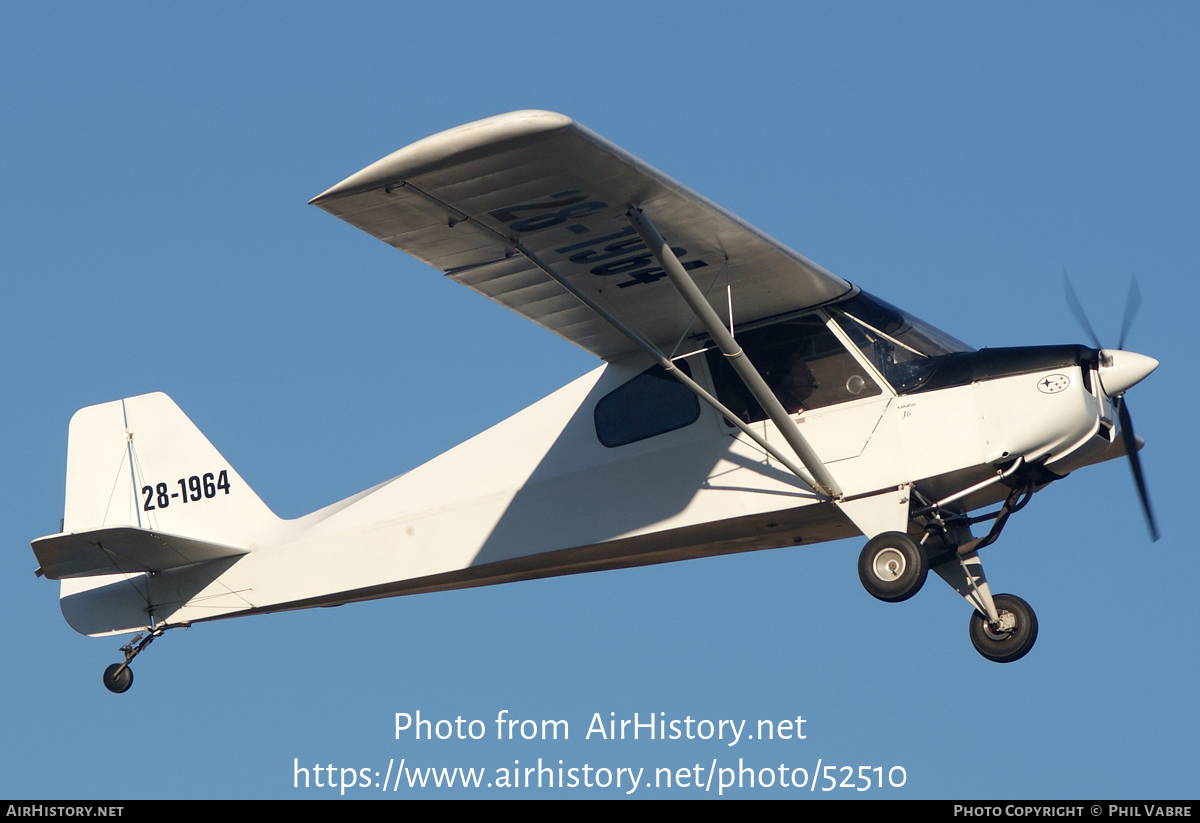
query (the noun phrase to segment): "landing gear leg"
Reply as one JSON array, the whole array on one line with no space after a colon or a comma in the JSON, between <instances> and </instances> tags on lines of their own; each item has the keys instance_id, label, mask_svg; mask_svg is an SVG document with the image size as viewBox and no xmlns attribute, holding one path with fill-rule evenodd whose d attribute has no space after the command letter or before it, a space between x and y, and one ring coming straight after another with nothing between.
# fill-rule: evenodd
<instances>
[{"instance_id":1,"label":"landing gear leg","mask_svg":"<svg viewBox=\"0 0 1200 823\"><path fill-rule=\"evenodd\" d=\"M970 637L977 651L986 658L998 662L1012 662L1026 655L1036 641L1038 630L1037 618L1030 606L1018 597L1005 594L992 596L977 551L996 542L1010 515L1027 506L1040 480L1043 485L1056 478L1052 475L1047 479L1039 462L1026 467L1019 458L1011 468L988 481L920 509L916 514L924 517L933 570L975 608L970 624ZM971 518L962 515L944 516L941 506L989 483L1012 477L1012 485L1004 505L994 514ZM970 524L994 518L993 524L985 538L972 538Z\"/></svg>"},{"instance_id":2,"label":"landing gear leg","mask_svg":"<svg viewBox=\"0 0 1200 823\"><path fill-rule=\"evenodd\" d=\"M1024 656L1031 650L1037 637L1038 627L1036 616L1031 607L1020 598L1010 594L991 595L978 554L973 550L965 555L955 555L932 569L976 609L970 619L970 637L977 651L987 659L997 662L1013 662Z\"/></svg>"},{"instance_id":3,"label":"landing gear leg","mask_svg":"<svg viewBox=\"0 0 1200 823\"><path fill-rule=\"evenodd\" d=\"M983 569L981 560L974 550L964 555L952 555L949 559L932 568L944 581L958 592L979 613L994 621L999 619Z\"/></svg>"},{"instance_id":4,"label":"landing gear leg","mask_svg":"<svg viewBox=\"0 0 1200 823\"><path fill-rule=\"evenodd\" d=\"M144 650L156 638L160 636L169 628L174 628L165 623L160 623L155 627L144 637L140 634L135 636L131 642L120 649L124 654L125 658L124 663L115 663L106 668L102 678L105 688L114 693L119 694L123 693L131 687L133 682L133 674L130 664L134 658Z\"/></svg>"}]
</instances>

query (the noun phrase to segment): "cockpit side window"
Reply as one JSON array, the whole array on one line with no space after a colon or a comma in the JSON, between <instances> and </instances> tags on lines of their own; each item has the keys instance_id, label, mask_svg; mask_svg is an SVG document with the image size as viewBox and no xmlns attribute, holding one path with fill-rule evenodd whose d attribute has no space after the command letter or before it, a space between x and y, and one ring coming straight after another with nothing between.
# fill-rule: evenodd
<instances>
[{"instance_id":1,"label":"cockpit side window","mask_svg":"<svg viewBox=\"0 0 1200 823\"><path fill-rule=\"evenodd\" d=\"M792 414L883 393L882 389L828 327L822 315L812 314L737 333L737 341L787 411ZM746 423L765 420L767 415L728 363L722 352L715 347L706 352L718 399Z\"/></svg>"},{"instance_id":2,"label":"cockpit side window","mask_svg":"<svg viewBox=\"0 0 1200 823\"><path fill-rule=\"evenodd\" d=\"M606 447L615 448L688 426L698 419L700 412L699 403L695 394L671 375L660 365L656 365L623 384L599 400L594 410L594 419L598 440ZM692 376L687 363L681 360L674 365L686 375Z\"/></svg>"}]
</instances>

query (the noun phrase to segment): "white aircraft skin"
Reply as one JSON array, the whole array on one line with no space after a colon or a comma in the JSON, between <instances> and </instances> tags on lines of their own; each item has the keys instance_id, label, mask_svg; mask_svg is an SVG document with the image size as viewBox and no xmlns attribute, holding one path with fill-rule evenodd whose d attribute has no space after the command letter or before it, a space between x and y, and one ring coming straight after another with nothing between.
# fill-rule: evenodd
<instances>
[{"instance_id":1,"label":"white aircraft skin","mask_svg":"<svg viewBox=\"0 0 1200 823\"><path fill-rule=\"evenodd\" d=\"M1088 356L931 390L898 394L837 321L835 312L813 309L880 393L789 415L841 489L837 500L817 492L704 402L691 424L609 449L597 439L596 402L655 364L643 351L619 357L429 462L374 488L293 521L277 518L166 395L150 394L81 409L70 426L65 517L62 532L33 542L47 577L61 580L61 609L71 627L89 636L147 632L216 619L832 540L899 533L921 539L921 522L911 515L920 504L976 489L945 506L960 515L1007 499L1010 484L986 482L1033 464L1042 475L1024 475L1031 491L1059 475L1126 454L1112 401L1158 365L1130 352L1077 349ZM976 556L967 545L935 569L984 615L994 611ZM693 380L717 394L707 356L687 357ZM789 445L770 418L750 425L765 442L782 451ZM970 542L968 527L952 527L960 545ZM96 556L111 561L114 574L97 567Z\"/></svg>"},{"instance_id":2,"label":"white aircraft skin","mask_svg":"<svg viewBox=\"0 0 1200 823\"><path fill-rule=\"evenodd\" d=\"M597 399L643 370L646 360L604 366L426 464L373 489L294 521L276 519L218 454L200 466L231 472L231 490L210 500L216 506L249 496L260 510L237 520L209 511L207 521L228 531L250 528L240 540L210 528L202 534L178 520L190 513L183 503L145 513L140 527L243 545L249 552L216 577L208 567L187 567L146 575L121 575L64 579L63 610L72 627L90 636L148 629L144 589L148 584L156 619L177 625L250 611L260 612L489 583L849 537L862 532L831 510L817 528L794 535L780 515L803 506L831 508L743 437L734 438L710 408L691 426L611 450L596 439L592 413ZM1085 447L1092 458L1109 459L1124 452L1097 433L1108 404L1084 387L1080 367L1074 367L1070 389L1051 395L1036 390L1040 375L1025 375L921 394L914 400L889 394L797 415L818 453L826 454L848 497L964 473L972 483L996 472L989 456L1051 454L1050 468ZM139 498L122 459L127 438L119 401L81 410L72 424L73 429L89 418L109 417L113 459L98 461L109 482L93 484L109 515L92 527L138 526ZM148 429L173 412L180 427L190 425L165 394L151 394L124 401L133 443L149 438ZM168 468L138 452L139 484L152 481L192 474L195 460ZM711 526L743 517L714 540L709 529L682 531L689 526ZM113 597L110 588L125 594L98 615L91 600ZM1003 486L971 509L1003 499ZM894 528L903 528L908 512L898 505ZM770 420L763 422L768 440L779 439Z\"/></svg>"}]
</instances>

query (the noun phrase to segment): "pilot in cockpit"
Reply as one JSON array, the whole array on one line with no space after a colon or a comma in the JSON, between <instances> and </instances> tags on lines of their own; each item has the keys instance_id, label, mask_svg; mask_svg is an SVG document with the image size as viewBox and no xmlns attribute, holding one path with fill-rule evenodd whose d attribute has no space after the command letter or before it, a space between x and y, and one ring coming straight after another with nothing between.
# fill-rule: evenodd
<instances>
[{"instance_id":1,"label":"pilot in cockpit","mask_svg":"<svg viewBox=\"0 0 1200 823\"><path fill-rule=\"evenodd\" d=\"M806 409L805 402L819 387L819 383L800 352L793 349L787 353L769 369L766 380L787 412L792 415Z\"/></svg>"}]
</instances>

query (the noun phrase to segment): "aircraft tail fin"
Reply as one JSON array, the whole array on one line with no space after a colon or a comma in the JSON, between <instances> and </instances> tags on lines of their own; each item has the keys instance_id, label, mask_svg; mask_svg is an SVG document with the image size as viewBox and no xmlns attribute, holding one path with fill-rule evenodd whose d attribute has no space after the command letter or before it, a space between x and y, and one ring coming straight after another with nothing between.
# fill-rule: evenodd
<instances>
[{"instance_id":1,"label":"aircraft tail fin","mask_svg":"<svg viewBox=\"0 0 1200 823\"><path fill-rule=\"evenodd\" d=\"M64 533L79 533L121 527L159 532L223 546L252 550L259 536L280 522L175 403L164 393L153 393L83 408L72 417L69 432Z\"/></svg>"}]
</instances>

